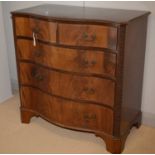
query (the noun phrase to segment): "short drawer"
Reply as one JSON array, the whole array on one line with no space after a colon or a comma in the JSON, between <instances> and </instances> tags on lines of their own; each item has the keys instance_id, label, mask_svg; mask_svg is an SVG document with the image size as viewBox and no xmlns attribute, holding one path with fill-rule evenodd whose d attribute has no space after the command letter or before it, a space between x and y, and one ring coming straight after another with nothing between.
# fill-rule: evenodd
<instances>
[{"instance_id":1,"label":"short drawer","mask_svg":"<svg viewBox=\"0 0 155 155\"><path fill-rule=\"evenodd\" d=\"M17 36L21 36L35 38L35 39L37 43L37 39L40 40L50 42L54 42L55 44L56 40L56 34L57 24L53 22L50 22L42 20L32 18L22 17L16 17L15 20L15 28L16 32L15 30Z\"/></svg>"},{"instance_id":2,"label":"short drawer","mask_svg":"<svg viewBox=\"0 0 155 155\"><path fill-rule=\"evenodd\" d=\"M113 112L111 109L105 108L105 107L93 104L84 104L79 102L75 102L58 98L50 95L48 95L37 89L29 87L21 87L20 93L21 91L22 108L24 108L38 112L40 114L46 118L50 121L54 123L58 123L60 125L77 129L93 131L103 131L107 133L112 134L113 124Z\"/></svg>"},{"instance_id":3,"label":"short drawer","mask_svg":"<svg viewBox=\"0 0 155 155\"><path fill-rule=\"evenodd\" d=\"M112 49L116 50L117 38L117 28L108 26L89 25L71 24L59 24L59 43L61 44L79 46L85 46L96 47Z\"/></svg>"},{"instance_id":4,"label":"short drawer","mask_svg":"<svg viewBox=\"0 0 155 155\"><path fill-rule=\"evenodd\" d=\"M115 76L116 56L116 54L99 51L84 50L72 49L56 47L48 45L42 43L38 43L37 46L34 47L31 40L18 39L17 42L17 50L18 58L24 60L29 60L43 65L49 67L66 71L81 73L100 74L104 76Z\"/></svg>"},{"instance_id":5,"label":"short drawer","mask_svg":"<svg viewBox=\"0 0 155 155\"><path fill-rule=\"evenodd\" d=\"M28 63L20 63L20 78L21 84L34 86L46 92L69 99L71 99L79 101L84 101L97 103L107 105L111 107L113 107L114 102L114 98L115 82L106 79L88 76L80 76L72 74L65 73L47 69L43 68L45 67L40 67L34 64Z\"/></svg>"}]
</instances>

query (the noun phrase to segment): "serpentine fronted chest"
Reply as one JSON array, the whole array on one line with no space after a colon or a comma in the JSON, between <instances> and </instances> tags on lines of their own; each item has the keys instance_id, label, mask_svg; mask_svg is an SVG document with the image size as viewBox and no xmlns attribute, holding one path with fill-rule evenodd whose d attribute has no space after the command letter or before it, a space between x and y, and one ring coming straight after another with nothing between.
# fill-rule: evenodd
<instances>
[{"instance_id":1,"label":"serpentine fronted chest","mask_svg":"<svg viewBox=\"0 0 155 155\"><path fill-rule=\"evenodd\" d=\"M39 116L56 125L67 128L72 129L91 132L104 139L108 150L112 153L119 153L123 150L125 141L131 127L135 126L139 127L141 123L141 98L144 60L147 24L147 18L150 12L140 11L134 11L94 8L88 8L51 5L43 5L12 12L17 64L19 81L21 104L21 119L23 123L29 123L32 116Z\"/></svg>"}]
</instances>

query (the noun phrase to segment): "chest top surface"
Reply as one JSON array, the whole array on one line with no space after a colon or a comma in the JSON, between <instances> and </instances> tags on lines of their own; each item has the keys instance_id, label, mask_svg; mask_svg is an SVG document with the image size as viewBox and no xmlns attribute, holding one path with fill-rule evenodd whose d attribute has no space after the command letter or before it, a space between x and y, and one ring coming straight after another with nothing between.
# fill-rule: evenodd
<instances>
[{"instance_id":1,"label":"chest top surface","mask_svg":"<svg viewBox=\"0 0 155 155\"><path fill-rule=\"evenodd\" d=\"M94 22L99 22L119 24L126 24L131 21L141 16L150 14L150 12L148 11L141 11L131 10L111 9L103 8L83 7L71 6L59 5L45 4L43 5L37 6L25 9L19 10L12 12L13 15L18 15L23 14L31 17L36 16L45 18L49 18L55 20L62 20L75 21Z\"/></svg>"}]
</instances>

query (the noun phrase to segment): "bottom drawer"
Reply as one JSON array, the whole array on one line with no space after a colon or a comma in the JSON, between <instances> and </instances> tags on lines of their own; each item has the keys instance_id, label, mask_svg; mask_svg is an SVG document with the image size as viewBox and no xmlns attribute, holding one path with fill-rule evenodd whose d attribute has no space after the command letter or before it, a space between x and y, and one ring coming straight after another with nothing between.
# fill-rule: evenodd
<instances>
[{"instance_id":1,"label":"bottom drawer","mask_svg":"<svg viewBox=\"0 0 155 155\"><path fill-rule=\"evenodd\" d=\"M47 94L35 88L27 87L21 87L20 91L21 95L21 99L22 107L25 108L33 110L37 112L52 122L60 124L66 127L68 127L82 130L82 129L90 131L103 131L107 133L112 134L113 124L113 112L112 110L99 105L84 103L80 103L62 99Z\"/></svg>"}]
</instances>

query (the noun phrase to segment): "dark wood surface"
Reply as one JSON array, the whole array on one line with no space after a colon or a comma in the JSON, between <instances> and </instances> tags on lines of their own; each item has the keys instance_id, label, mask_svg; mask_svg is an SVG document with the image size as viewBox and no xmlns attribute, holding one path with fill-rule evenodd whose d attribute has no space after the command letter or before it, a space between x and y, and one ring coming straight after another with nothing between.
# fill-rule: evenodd
<instances>
[{"instance_id":1,"label":"dark wood surface","mask_svg":"<svg viewBox=\"0 0 155 155\"><path fill-rule=\"evenodd\" d=\"M101 51L87 50L73 49L58 47L53 46L41 43L38 43L37 46L33 46L32 40L20 39L17 41L18 59L21 60L26 60L35 62L51 68L58 69L66 71L82 73L94 73L99 75L108 76L114 78L115 76L116 55L117 54L110 53L106 53ZM51 58L52 56L52 59L48 59ZM59 60L64 60L62 61Z\"/></svg>"},{"instance_id":2,"label":"dark wood surface","mask_svg":"<svg viewBox=\"0 0 155 155\"><path fill-rule=\"evenodd\" d=\"M29 8L16 11L12 12L12 13L16 15L20 14L44 17L58 20L62 21L66 20L75 21L80 21L80 22L84 21L89 22L89 21L94 22L98 22L121 24L126 24L132 20L144 15L147 15L151 12L147 11L141 11L131 10L111 9L87 7L67 6L60 5L44 4L46 5L42 5Z\"/></svg>"},{"instance_id":3,"label":"dark wood surface","mask_svg":"<svg viewBox=\"0 0 155 155\"><path fill-rule=\"evenodd\" d=\"M76 130L93 132L98 136L105 140L107 149L112 153L119 153L123 150L126 138L129 133L132 126L140 127L141 121L141 99L145 49L147 22L148 11L137 11L91 8L86 8L49 5L40 6L13 12L13 21L17 63L19 84L20 88L21 104L21 119L23 123L29 123L32 116L39 116L59 126Z\"/></svg>"},{"instance_id":4,"label":"dark wood surface","mask_svg":"<svg viewBox=\"0 0 155 155\"><path fill-rule=\"evenodd\" d=\"M107 48L116 50L117 40L117 28L112 27L108 26L103 26L89 25L71 24L60 24L58 25L59 35L59 43L62 44L80 46L85 46L96 47Z\"/></svg>"},{"instance_id":5,"label":"dark wood surface","mask_svg":"<svg viewBox=\"0 0 155 155\"><path fill-rule=\"evenodd\" d=\"M67 74L46 69L30 63L20 63L20 80L22 85L28 85L37 87L49 93L66 98L68 98L76 100L83 100L95 102L113 107L114 103L114 94L115 84L113 81L105 79L92 77L83 77L75 75Z\"/></svg>"},{"instance_id":6,"label":"dark wood surface","mask_svg":"<svg viewBox=\"0 0 155 155\"><path fill-rule=\"evenodd\" d=\"M145 57L146 39L147 23L147 19L146 17L142 17L132 22L131 21L127 28L126 33L125 47L124 56L123 79L123 87L122 108L120 132L121 134L125 134L126 130L130 127L133 121L140 115L141 115L141 105L142 93L143 79L144 61ZM133 47L132 49L131 51L131 47Z\"/></svg>"},{"instance_id":7,"label":"dark wood surface","mask_svg":"<svg viewBox=\"0 0 155 155\"><path fill-rule=\"evenodd\" d=\"M16 28L16 35L19 36L33 37L33 32L34 34L36 38L36 39L50 42L56 42L56 38L57 24L53 22L43 21L35 19L29 18L27 18L19 17L15 19L15 24L17 25Z\"/></svg>"},{"instance_id":8,"label":"dark wood surface","mask_svg":"<svg viewBox=\"0 0 155 155\"><path fill-rule=\"evenodd\" d=\"M60 124L65 125L68 127L76 128L81 129L85 129L94 131L98 131L102 132L103 131L107 133L112 134L113 129L112 124L113 126L113 111L105 107L93 104L88 104L76 103L72 101L69 101L65 100L55 97L50 96L43 92L34 88L28 87L22 87L21 89L22 103L22 107L26 109L35 111L50 119L52 122ZM109 122L111 123L106 123Z\"/></svg>"}]
</instances>

